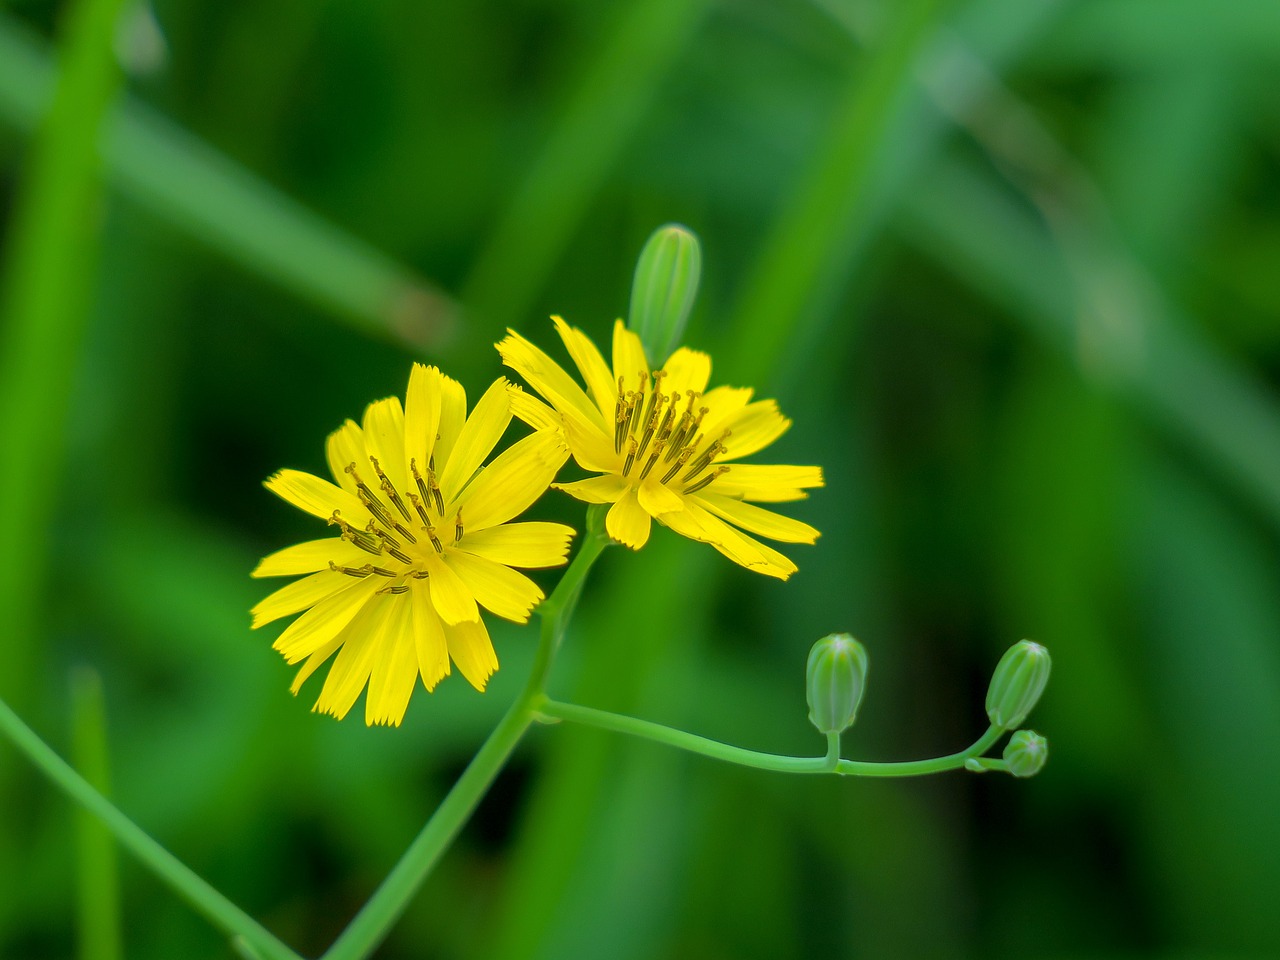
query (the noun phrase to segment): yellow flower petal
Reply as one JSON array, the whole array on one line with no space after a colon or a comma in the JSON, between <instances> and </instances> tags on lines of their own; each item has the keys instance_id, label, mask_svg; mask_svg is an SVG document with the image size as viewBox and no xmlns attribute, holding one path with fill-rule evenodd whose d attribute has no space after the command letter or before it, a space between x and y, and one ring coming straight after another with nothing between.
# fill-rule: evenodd
<instances>
[{"instance_id":1,"label":"yellow flower petal","mask_svg":"<svg viewBox=\"0 0 1280 960\"><path fill-rule=\"evenodd\" d=\"M480 557L513 567L542 568L562 565L566 560L573 529L558 523L533 521L518 523L506 523L475 532L468 532L455 549Z\"/></svg>"},{"instance_id":2,"label":"yellow flower petal","mask_svg":"<svg viewBox=\"0 0 1280 960\"><path fill-rule=\"evenodd\" d=\"M663 515L662 522L683 535L708 543L725 556L742 566L759 573L785 580L797 569L794 563L777 551L742 533L692 502L692 498L687 498L685 511Z\"/></svg>"},{"instance_id":3,"label":"yellow flower petal","mask_svg":"<svg viewBox=\"0 0 1280 960\"><path fill-rule=\"evenodd\" d=\"M580 387L549 357L512 330L509 336L497 345L505 363L519 373L548 400L560 415L561 425L579 464L590 470L610 470L618 459L612 444L612 410L607 424L603 414Z\"/></svg>"},{"instance_id":4,"label":"yellow flower petal","mask_svg":"<svg viewBox=\"0 0 1280 960\"><path fill-rule=\"evenodd\" d=\"M410 597L406 595L391 596L385 628L381 634L379 647L374 653L366 700L366 724L400 726L419 672L412 621L412 609Z\"/></svg>"},{"instance_id":5,"label":"yellow flower petal","mask_svg":"<svg viewBox=\"0 0 1280 960\"><path fill-rule=\"evenodd\" d=\"M503 523L525 510L544 492L568 455L561 439L553 434L535 433L517 442L497 456L468 486L460 506L466 531L477 531Z\"/></svg>"},{"instance_id":6,"label":"yellow flower petal","mask_svg":"<svg viewBox=\"0 0 1280 960\"><path fill-rule=\"evenodd\" d=\"M729 471L715 481L714 491L723 495L758 502L781 502L807 498L806 488L822 487L824 482L821 468L814 466L762 465L733 463Z\"/></svg>"},{"instance_id":7,"label":"yellow flower petal","mask_svg":"<svg viewBox=\"0 0 1280 960\"><path fill-rule=\"evenodd\" d=\"M721 459L729 461L753 454L777 440L791 426L791 421L781 414L774 400L763 400L747 405L732 419L727 422L727 429L732 429L732 434L726 441L728 451Z\"/></svg>"},{"instance_id":8,"label":"yellow flower petal","mask_svg":"<svg viewBox=\"0 0 1280 960\"><path fill-rule=\"evenodd\" d=\"M605 427L605 422L600 411L578 384L549 356L513 330L509 330L506 338L496 345L504 362L515 370L562 414L571 408L589 421L595 421L602 431Z\"/></svg>"},{"instance_id":9,"label":"yellow flower petal","mask_svg":"<svg viewBox=\"0 0 1280 960\"><path fill-rule=\"evenodd\" d=\"M555 410L514 384L508 384L508 393L513 415L536 430L556 432L563 431L563 420Z\"/></svg>"},{"instance_id":10,"label":"yellow flower petal","mask_svg":"<svg viewBox=\"0 0 1280 960\"><path fill-rule=\"evenodd\" d=\"M259 602L250 611L253 617L252 627L256 629L275 620L304 610L351 586L354 580L342 574L326 569L280 588Z\"/></svg>"},{"instance_id":11,"label":"yellow flower petal","mask_svg":"<svg viewBox=\"0 0 1280 960\"><path fill-rule=\"evenodd\" d=\"M695 502L725 520L749 532L784 542L813 544L820 534L814 527L797 520L783 516L745 502L709 493L693 496Z\"/></svg>"},{"instance_id":12,"label":"yellow flower petal","mask_svg":"<svg viewBox=\"0 0 1280 960\"><path fill-rule=\"evenodd\" d=\"M340 565L360 567L372 557L351 543L340 538L328 538L305 542L278 551L264 558L252 572L251 577L292 576L322 570L328 570L330 562Z\"/></svg>"},{"instance_id":13,"label":"yellow flower petal","mask_svg":"<svg viewBox=\"0 0 1280 960\"><path fill-rule=\"evenodd\" d=\"M664 364L663 369L667 375L663 382L663 389L683 396L689 390L700 394L705 393L711 370L711 358L707 354L681 347L674 351Z\"/></svg>"},{"instance_id":14,"label":"yellow flower petal","mask_svg":"<svg viewBox=\"0 0 1280 960\"><path fill-rule=\"evenodd\" d=\"M708 407L708 413L703 422L702 429L704 436L713 439L719 437L740 414L752 398L754 391L750 388L738 388L722 386L709 391L701 398L700 405ZM730 437L729 444L734 441Z\"/></svg>"},{"instance_id":15,"label":"yellow flower petal","mask_svg":"<svg viewBox=\"0 0 1280 960\"><path fill-rule=\"evenodd\" d=\"M638 487L638 500L641 507L652 516L657 517L667 513L683 509L684 505L683 499L665 486L651 480Z\"/></svg>"},{"instance_id":16,"label":"yellow flower petal","mask_svg":"<svg viewBox=\"0 0 1280 960\"><path fill-rule=\"evenodd\" d=\"M442 375L439 380L440 412L434 449L437 465L441 466L448 461L466 419L467 398L465 390L461 384L451 378ZM421 470L425 475L426 465L419 464Z\"/></svg>"},{"instance_id":17,"label":"yellow flower petal","mask_svg":"<svg viewBox=\"0 0 1280 960\"><path fill-rule=\"evenodd\" d=\"M285 469L276 473L265 482L266 488L293 505L315 516L328 520L336 509L353 524L364 525L369 515L359 500L339 487L311 474L291 469Z\"/></svg>"},{"instance_id":18,"label":"yellow flower petal","mask_svg":"<svg viewBox=\"0 0 1280 960\"><path fill-rule=\"evenodd\" d=\"M498 668L498 661L486 628L481 620L445 626L445 633L450 656L464 677L479 691L483 691L489 678Z\"/></svg>"},{"instance_id":19,"label":"yellow flower petal","mask_svg":"<svg viewBox=\"0 0 1280 960\"><path fill-rule=\"evenodd\" d=\"M313 709L341 719L347 714L368 682L392 615L402 598L387 594L372 597L344 633L343 643L325 681L324 685Z\"/></svg>"},{"instance_id":20,"label":"yellow flower petal","mask_svg":"<svg viewBox=\"0 0 1280 960\"><path fill-rule=\"evenodd\" d=\"M648 392L648 378L650 370L641 341L637 334L627 329L622 320L617 319L614 326L612 359L615 384L618 378L622 378L624 391L644 388Z\"/></svg>"},{"instance_id":21,"label":"yellow flower petal","mask_svg":"<svg viewBox=\"0 0 1280 960\"><path fill-rule=\"evenodd\" d=\"M444 376L436 367L414 363L406 393L404 412L405 422L405 442L406 468L415 464L422 475L426 476L430 458L435 446L441 415L441 398Z\"/></svg>"},{"instance_id":22,"label":"yellow flower petal","mask_svg":"<svg viewBox=\"0 0 1280 960\"><path fill-rule=\"evenodd\" d=\"M357 494L357 487L354 479L347 470L348 466L354 463L358 467L367 462L363 435L360 426L348 418L342 426L328 437L326 443L326 456L330 470L338 484L354 498Z\"/></svg>"},{"instance_id":23,"label":"yellow flower petal","mask_svg":"<svg viewBox=\"0 0 1280 960\"><path fill-rule=\"evenodd\" d=\"M591 392L596 404L603 413L610 415L614 412L618 390L617 383L603 357L592 341L579 329L571 327L559 316L553 316L552 320L565 346Z\"/></svg>"},{"instance_id":24,"label":"yellow flower petal","mask_svg":"<svg viewBox=\"0 0 1280 960\"><path fill-rule=\"evenodd\" d=\"M363 430L367 456L363 462L357 465L357 472L369 488L375 492L379 491L381 482L368 457L377 458L379 467L402 496L408 490L404 441L405 432L404 415L400 400L396 396L371 403L366 409Z\"/></svg>"},{"instance_id":25,"label":"yellow flower petal","mask_svg":"<svg viewBox=\"0 0 1280 960\"><path fill-rule=\"evenodd\" d=\"M526 576L491 560L454 551L447 557L446 562L457 574L480 605L497 615L519 623L526 623L532 610L545 596L540 587Z\"/></svg>"},{"instance_id":26,"label":"yellow flower petal","mask_svg":"<svg viewBox=\"0 0 1280 960\"><path fill-rule=\"evenodd\" d=\"M551 483L552 488L566 493L581 501L592 503L616 503L629 488L629 484L621 477L616 474L607 474L567 483Z\"/></svg>"},{"instance_id":27,"label":"yellow flower petal","mask_svg":"<svg viewBox=\"0 0 1280 960\"><path fill-rule=\"evenodd\" d=\"M413 627L418 670L425 688L430 691L450 672L448 651L444 627L431 602L429 589L424 581L413 585L410 592L413 614Z\"/></svg>"},{"instance_id":28,"label":"yellow flower petal","mask_svg":"<svg viewBox=\"0 0 1280 960\"><path fill-rule=\"evenodd\" d=\"M512 417L506 379L499 379L493 383L481 398L466 421L440 475L439 481L446 505L456 498L504 433Z\"/></svg>"},{"instance_id":29,"label":"yellow flower petal","mask_svg":"<svg viewBox=\"0 0 1280 960\"><path fill-rule=\"evenodd\" d=\"M381 578L370 577L363 580L354 580L352 586L316 604L294 621L275 641L273 648L280 652L288 663L295 663L313 654L343 632L369 600L374 596Z\"/></svg>"},{"instance_id":30,"label":"yellow flower petal","mask_svg":"<svg viewBox=\"0 0 1280 960\"><path fill-rule=\"evenodd\" d=\"M480 616L475 597L450 566L438 559L428 564L429 574L428 580L432 602L437 612L446 625L453 625L462 622L476 620Z\"/></svg>"},{"instance_id":31,"label":"yellow flower petal","mask_svg":"<svg viewBox=\"0 0 1280 960\"><path fill-rule=\"evenodd\" d=\"M631 487L611 508L606 517L606 529L612 539L638 551L646 542L650 533L651 517L640 505L635 490Z\"/></svg>"},{"instance_id":32,"label":"yellow flower petal","mask_svg":"<svg viewBox=\"0 0 1280 960\"><path fill-rule=\"evenodd\" d=\"M343 637L341 632L331 640L308 656L302 666L298 671L290 687L291 693L296 696L307 679L322 665L327 661L342 644Z\"/></svg>"}]
</instances>

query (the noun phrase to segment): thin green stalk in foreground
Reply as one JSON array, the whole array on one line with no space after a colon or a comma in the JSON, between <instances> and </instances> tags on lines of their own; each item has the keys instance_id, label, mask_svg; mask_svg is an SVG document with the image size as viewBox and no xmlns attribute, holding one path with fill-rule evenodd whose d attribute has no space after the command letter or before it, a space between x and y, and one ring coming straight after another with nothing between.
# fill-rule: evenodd
<instances>
[{"instance_id":1,"label":"thin green stalk in foreground","mask_svg":"<svg viewBox=\"0 0 1280 960\"><path fill-rule=\"evenodd\" d=\"M445 798L385 880L326 953L321 960L361 960L378 947L442 855L474 811L537 715L538 704L545 699L544 689L549 672L588 571L610 541L588 521L592 531L584 539L578 553L550 597L538 608L542 619L539 644L533 666L525 687Z\"/></svg>"},{"instance_id":2,"label":"thin green stalk in foreground","mask_svg":"<svg viewBox=\"0 0 1280 960\"><path fill-rule=\"evenodd\" d=\"M229 935L242 937L263 960L301 960L295 953L148 835L96 790L33 732L4 702L0 699L0 731L24 753L41 771L70 797L95 816L145 865L187 900L216 927Z\"/></svg>"},{"instance_id":3,"label":"thin green stalk in foreground","mask_svg":"<svg viewBox=\"0 0 1280 960\"><path fill-rule=\"evenodd\" d=\"M758 769L797 774L834 774L876 777L910 777L968 768L969 761L977 759L996 742L1005 731L994 725L971 746L960 752L927 760L896 762L873 762L838 759L839 734L828 735L828 754L820 757L796 757L764 753L730 745L651 722L578 705L558 702L543 697L537 704L539 722L568 721L645 739L704 756ZM997 769L982 763L983 769Z\"/></svg>"}]
</instances>

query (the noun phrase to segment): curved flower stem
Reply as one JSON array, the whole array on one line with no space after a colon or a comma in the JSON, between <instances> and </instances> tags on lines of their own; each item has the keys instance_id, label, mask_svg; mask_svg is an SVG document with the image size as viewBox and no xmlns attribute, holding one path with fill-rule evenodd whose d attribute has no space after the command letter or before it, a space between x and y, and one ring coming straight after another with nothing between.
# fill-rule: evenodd
<instances>
[{"instance_id":1,"label":"curved flower stem","mask_svg":"<svg viewBox=\"0 0 1280 960\"><path fill-rule=\"evenodd\" d=\"M795 757L764 753L730 745L651 722L582 706L554 701L544 697L536 702L537 718L540 722L569 721L655 741L682 750L740 765L778 772L802 774L834 773L840 775L887 777L915 776L965 768L968 760L978 757L993 745L1005 731L994 726L966 750L934 759L900 762L873 762L838 759L839 734L828 736L828 753L821 757Z\"/></svg>"},{"instance_id":2,"label":"curved flower stem","mask_svg":"<svg viewBox=\"0 0 1280 960\"><path fill-rule=\"evenodd\" d=\"M542 690L588 571L610 541L597 533L588 533L555 590L538 608L542 620L539 645L530 674L524 688L469 765L387 877L325 954L321 960L362 960L377 948L457 834L464 826L536 716L537 705L546 698Z\"/></svg>"},{"instance_id":3,"label":"curved flower stem","mask_svg":"<svg viewBox=\"0 0 1280 960\"><path fill-rule=\"evenodd\" d=\"M0 731L12 742L56 785L104 824L122 845L181 895L215 926L231 936L242 938L257 955L267 960L299 960L298 955L148 835L82 777L55 752L0 699Z\"/></svg>"}]
</instances>

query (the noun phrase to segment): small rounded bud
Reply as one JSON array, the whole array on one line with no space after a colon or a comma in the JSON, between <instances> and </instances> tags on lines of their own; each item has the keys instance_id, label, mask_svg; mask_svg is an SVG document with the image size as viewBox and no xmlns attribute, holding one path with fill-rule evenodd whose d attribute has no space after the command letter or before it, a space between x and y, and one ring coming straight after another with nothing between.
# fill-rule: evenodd
<instances>
[{"instance_id":1,"label":"small rounded bud","mask_svg":"<svg viewBox=\"0 0 1280 960\"><path fill-rule=\"evenodd\" d=\"M1034 707L1042 694L1049 679L1051 661L1047 649L1039 644L1024 640L1014 645L1003 655L994 672L986 699L986 710L992 724L1006 730L1018 727Z\"/></svg>"},{"instance_id":2,"label":"small rounded bud","mask_svg":"<svg viewBox=\"0 0 1280 960\"><path fill-rule=\"evenodd\" d=\"M1031 730L1018 730L1012 735L1003 752L1003 758L1008 765L1009 772L1015 777L1024 778L1036 775L1044 766L1048 758L1048 746L1047 739Z\"/></svg>"},{"instance_id":3,"label":"small rounded bud","mask_svg":"<svg viewBox=\"0 0 1280 960\"><path fill-rule=\"evenodd\" d=\"M698 290L701 270L701 252L697 237L684 226L668 223L651 234L640 255L633 280L628 326L639 335L650 363L656 367L661 366L681 339Z\"/></svg>"},{"instance_id":4,"label":"small rounded bud","mask_svg":"<svg viewBox=\"0 0 1280 960\"><path fill-rule=\"evenodd\" d=\"M807 664L807 696L810 720L820 732L825 734L841 732L853 724L865 689L868 666L868 659L864 646L848 634L831 634L817 641L811 649Z\"/></svg>"}]
</instances>

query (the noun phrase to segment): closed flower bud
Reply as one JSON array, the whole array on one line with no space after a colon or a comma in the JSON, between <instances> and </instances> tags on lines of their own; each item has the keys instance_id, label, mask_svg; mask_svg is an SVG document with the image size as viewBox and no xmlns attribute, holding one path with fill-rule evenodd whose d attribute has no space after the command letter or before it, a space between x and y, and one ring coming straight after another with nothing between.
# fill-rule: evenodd
<instances>
[{"instance_id":1,"label":"closed flower bud","mask_svg":"<svg viewBox=\"0 0 1280 960\"><path fill-rule=\"evenodd\" d=\"M839 733L853 724L865 689L868 666L868 659L864 647L849 634L831 634L817 641L811 649L807 664L807 695L810 720L822 734Z\"/></svg>"},{"instance_id":2,"label":"closed flower bud","mask_svg":"<svg viewBox=\"0 0 1280 960\"><path fill-rule=\"evenodd\" d=\"M1024 640L1014 645L1003 655L994 672L986 699L986 710L992 724L1006 730L1018 727L1034 707L1044 690L1049 678L1051 663L1047 649L1039 644Z\"/></svg>"},{"instance_id":3,"label":"closed flower bud","mask_svg":"<svg viewBox=\"0 0 1280 960\"><path fill-rule=\"evenodd\" d=\"M692 232L680 225L668 224L655 231L647 241L639 257L633 281L628 326L639 335L651 364L657 367L662 365L680 340L697 293L701 269L700 243Z\"/></svg>"},{"instance_id":4,"label":"closed flower bud","mask_svg":"<svg viewBox=\"0 0 1280 960\"><path fill-rule=\"evenodd\" d=\"M1019 730L1011 736L1002 756L1008 765L1009 773L1016 777L1023 778L1034 776L1044 767L1048 757L1048 746L1047 739L1031 730Z\"/></svg>"}]
</instances>

